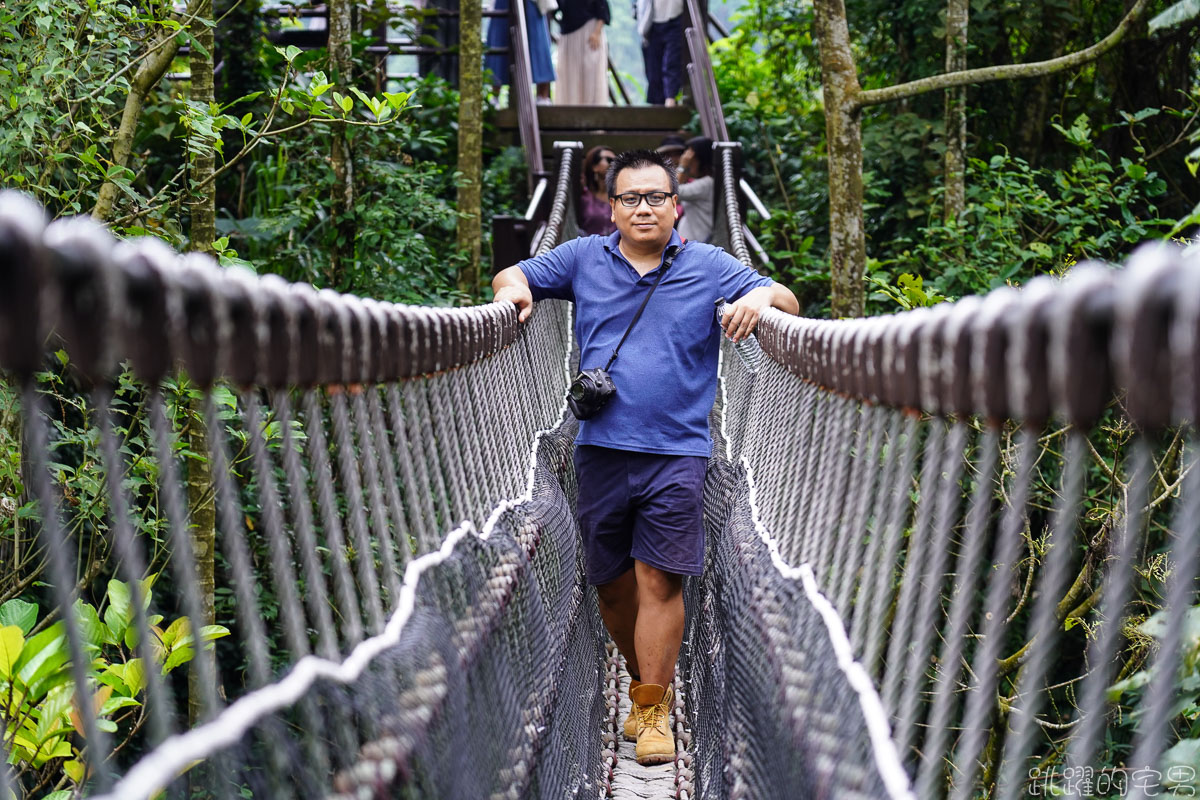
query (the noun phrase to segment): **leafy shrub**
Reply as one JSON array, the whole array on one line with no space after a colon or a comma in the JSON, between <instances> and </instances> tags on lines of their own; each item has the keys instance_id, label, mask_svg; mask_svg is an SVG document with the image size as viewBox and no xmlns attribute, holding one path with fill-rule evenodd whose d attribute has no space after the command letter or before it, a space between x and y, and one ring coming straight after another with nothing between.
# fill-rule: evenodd
<instances>
[{"instance_id":1,"label":"leafy shrub","mask_svg":"<svg viewBox=\"0 0 1200 800\"><path fill-rule=\"evenodd\" d=\"M0 606L0 700L3 712L4 743L15 779L29 797L51 785L68 797L86 781L86 765L81 755L85 732L74 702L75 685L64 623L39 624L37 605L15 598ZM114 578L108 582L103 614L93 605L77 600L75 613L90 660L89 672L98 683L93 699L97 728L127 743L145 723L146 662L133 654L139 646L131 586ZM181 615L163 629L161 614L146 617L154 637L149 648L155 666L164 676L193 659L198 640L205 647L230 632L220 625L203 626L196 636L187 617ZM141 595L145 610L150 608L155 574L141 582Z\"/></svg>"},{"instance_id":2,"label":"leafy shrub","mask_svg":"<svg viewBox=\"0 0 1200 800\"><path fill-rule=\"evenodd\" d=\"M891 285L894 274L922 275L928 289L951 298L985 292L1007 283L1021 283L1038 274L1060 273L1083 259L1122 260L1135 243L1167 234L1174 223L1157 217L1155 200L1166 192L1166 183L1145 165L1122 158L1116 165L1095 145L1095 135L1085 117L1079 117L1070 128L1056 127L1078 152L1067 169L1036 168L1013 155L997 155L986 161L971 158L967 178L967 209L959 222L947 225L933 218L915 234L870 248L882 254L870 264L873 283ZM876 310L888 310L893 298L876 294L873 299L884 302Z\"/></svg>"}]
</instances>

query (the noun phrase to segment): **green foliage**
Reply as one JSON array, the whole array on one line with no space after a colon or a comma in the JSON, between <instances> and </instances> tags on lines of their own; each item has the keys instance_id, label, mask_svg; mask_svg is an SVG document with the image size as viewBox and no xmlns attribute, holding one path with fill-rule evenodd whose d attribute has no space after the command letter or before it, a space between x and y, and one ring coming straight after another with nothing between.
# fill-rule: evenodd
<instances>
[{"instance_id":1,"label":"green foliage","mask_svg":"<svg viewBox=\"0 0 1200 800\"><path fill-rule=\"evenodd\" d=\"M0 4L0 186L29 192L46 205L65 214L90 210L101 182L110 174L126 183L129 176L105 160L128 86L130 59L149 34L161 30L170 5L156 3L138 12L128 3L111 0L32 0Z\"/></svg>"},{"instance_id":2,"label":"green foliage","mask_svg":"<svg viewBox=\"0 0 1200 800\"><path fill-rule=\"evenodd\" d=\"M1195 780L1200 773L1200 606L1189 608L1184 617L1181 647L1182 658L1175 680L1175 691L1168 717L1181 723L1178 727L1180 738L1163 755L1159 769L1164 775L1191 776L1187 780L1176 779L1168 782L1168 786L1188 787L1193 794L1198 787ZM1146 688L1151 682L1151 669L1147 666L1112 685L1108 692L1108 701L1130 709L1143 700ZM1166 632L1168 611L1161 609L1137 626L1137 632L1161 645ZM1135 727L1143 714L1140 708L1122 718L1124 728Z\"/></svg>"},{"instance_id":3,"label":"green foliage","mask_svg":"<svg viewBox=\"0 0 1200 800\"><path fill-rule=\"evenodd\" d=\"M75 686L64 623L58 621L37 632L37 605L15 598L0 606L0 700L3 704L4 743L17 782L34 792L53 781L55 786L81 787L87 777L81 752L84 742L83 724L74 703ZM138 644L134 621L133 592L129 585L114 578L108 582L103 616L93 605L77 600L74 611L90 660L88 672L97 685L92 699L98 729L128 742L138 731L145 720L146 665L143 657L134 655ZM179 617L164 629L161 615L148 614L147 621L155 638L147 649L161 674L166 675L193 659L198 640L203 647L230 633L224 626L203 626L196 636L187 617ZM153 574L138 587L145 610L151 607Z\"/></svg>"},{"instance_id":4,"label":"green foliage","mask_svg":"<svg viewBox=\"0 0 1200 800\"><path fill-rule=\"evenodd\" d=\"M1060 274L1079 260L1095 259L1119 262L1137 242L1166 235L1174 222L1158 218L1155 202L1167 191L1165 181L1145 164L1124 158L1115 161L1096 145L1096 134L1085 117L1078 117L1069 128L1054 126L1077 151L1074 160L1064 169L1037 168L1018 157L1002 153L987 160L971 159L967 177L967 208L958 223L945 225L939 221L940 209L933 207L925 226L910 236L898 237L879 248L888 254L873 262L872 282L891 286L890 276L905 273L923 276L927 288L948 298L981 293L1008 283L1021 283L1038 274Z\"/></svg>"},{"instance_id":5,"label":"green foliage","mask_svg":"<svg viewBox=\"0 0 1200 800\"><path fill-rule=\"evenodd\" d=\"M874 276L868 276L868 280L879 288L876 297L894 302L903 310L911 310L915 308L932 306L950 299L935 292L928 292L924 289L922 277L904 273L898 277L894 286L887 283L882 277Z\"/></svg>"}]
</instances>

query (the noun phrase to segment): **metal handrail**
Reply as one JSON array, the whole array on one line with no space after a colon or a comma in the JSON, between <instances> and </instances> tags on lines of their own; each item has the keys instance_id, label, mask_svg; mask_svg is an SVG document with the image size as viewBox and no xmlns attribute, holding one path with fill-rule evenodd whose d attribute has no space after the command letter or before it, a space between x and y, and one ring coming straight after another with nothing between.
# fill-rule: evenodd
<instances>
[{"instance_id":1,"label":"metal handrail","mask_svg":"<svg viewBox=\"0 0 1200 800\"><path fill-rule=\"evenodd\" d=\"M534 93L524 5L524 0L510 0L510 41L511 45L510 64L514 74L511 86L516 95L519 133L529 168L529 184L531 191L538 176L543 174L543 165L538 115Z\"/></svg>"},{"instance_id":2,"label":"metal handrail","mask_svg":"<svg viewBox=\"0 0 1200 800\"><path fill-rule=\"evenodd\" d=\"M707 48L707 41L704 22L708 17L701 14L697 0L687 0L687 7L691 24L685 33L691 59L688 69L689 78L693 96L699 114L704 135L715 141L727 141L729 137Z\"/></svg>"}]
</instances>

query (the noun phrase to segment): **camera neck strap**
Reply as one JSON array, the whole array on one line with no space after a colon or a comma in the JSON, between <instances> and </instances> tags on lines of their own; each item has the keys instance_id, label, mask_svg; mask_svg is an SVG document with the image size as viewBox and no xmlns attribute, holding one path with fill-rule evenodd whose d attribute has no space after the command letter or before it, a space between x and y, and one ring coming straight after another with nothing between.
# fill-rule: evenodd
<instances>
[{"instance_id":1,"label":"camera neck strap","mask_svg":"<svg viewBox=\"0 0 1200 800\"><path fill-rule=\"evenodd\" d=\"M686 241L683 245L673 246L668 249L655 282L637 310L625 332L604 368L607 373L615 361L621 347L640 318L650 298L677 256L686 244Z\"/></svg>"}]
</instances>

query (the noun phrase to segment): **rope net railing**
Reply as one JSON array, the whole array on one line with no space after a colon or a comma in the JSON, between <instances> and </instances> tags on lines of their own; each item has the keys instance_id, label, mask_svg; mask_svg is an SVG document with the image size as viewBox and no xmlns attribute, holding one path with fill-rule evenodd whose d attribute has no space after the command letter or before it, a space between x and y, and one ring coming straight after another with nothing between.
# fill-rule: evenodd
<instances>
[{"instance_id":1,"label":"rope net railing","mask_svg":"<svg viewBox=\"0 0 1200 800\"><path fill-rule=\"evenodd\" d=\"M605 655L599 618L583 587L570 498L570 431L560 425L570 346L568 306L544 302L529 325L519 327L512 307L437 309L379 303L218 267L206 258L176 255L155 241L120 243L86 220L43 223L40 210L18 195L0 197L0 359L19 395L29 499L21 524L5 531L6 591L40 601L6 603L0 630L8 768L0 771L0 796L35 797L69 784L45 776L67 774L91 796L125 798L156 796L354 797L391 785L427 797L558 796L599 783L602 699L596 690Z\"/></svg>"},{"instance_id":2,"label":"rope net railing","mask_svg":"<svg viewBox=\"0 0 1200 800\"><path fill-rule=\"evenodd\" d=\"M1040 277L1025 287L884 318L829 322L768 314L758 331L765 356L752 368L739 358L725 358L729 454L754 485L754 512L786 563L805 570L836 612L855 659L877 687L900 756L919 797L1195 796L1196 596L1198 568L1196 420L1200 263L1172 245L1146 245L1120 270L1081 264L1063 281ZM769 690L781 700L770 724L782 725L792 710L785 681Z\"/></svg>"}]
</instances>

